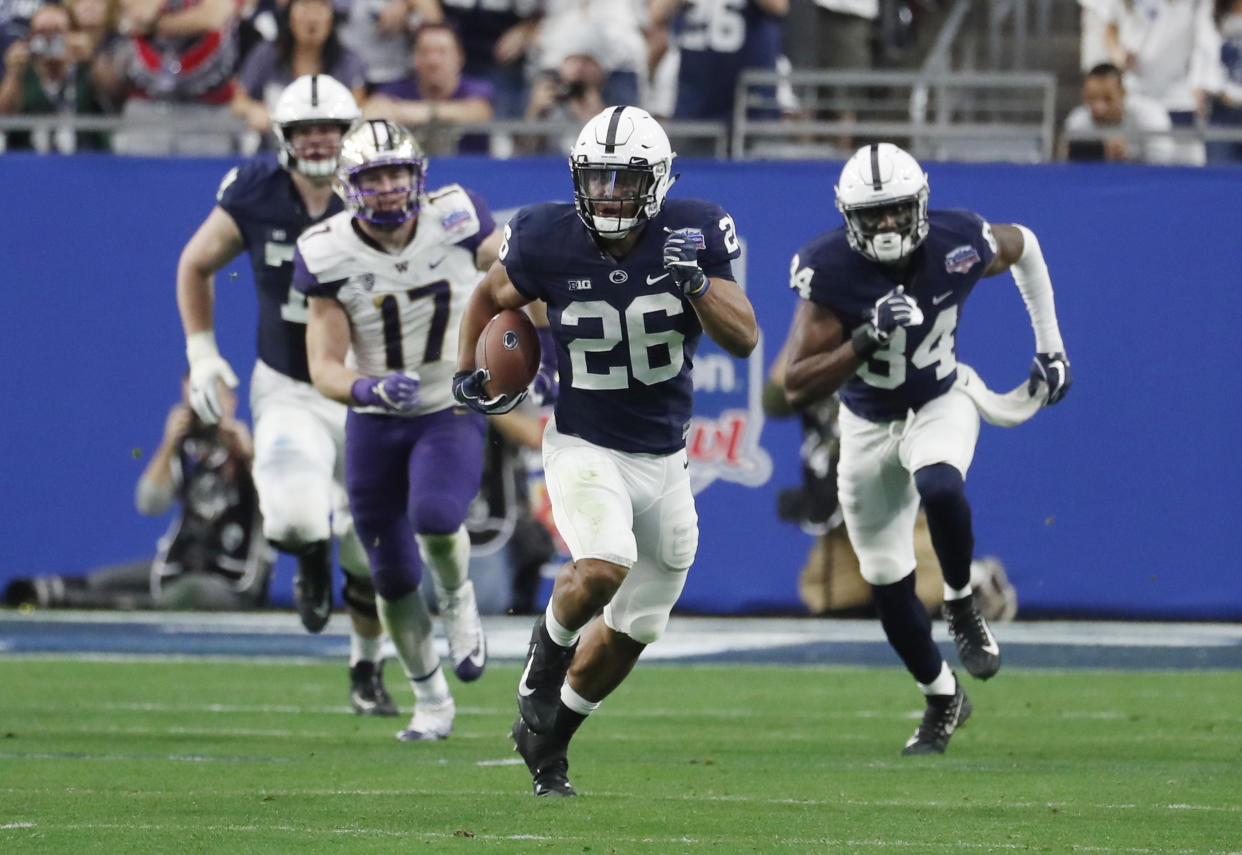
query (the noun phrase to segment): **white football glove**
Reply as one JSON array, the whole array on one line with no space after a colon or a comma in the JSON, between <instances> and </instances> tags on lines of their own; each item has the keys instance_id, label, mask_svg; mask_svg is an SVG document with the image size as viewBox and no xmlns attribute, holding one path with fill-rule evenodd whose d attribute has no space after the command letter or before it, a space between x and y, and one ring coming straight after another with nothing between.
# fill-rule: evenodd
<instances>
[{"instance_id":1,"label":"white football glove","mask_svg":"<svg viewBox=\"0 0 1242 855\"><path fill-rule=\"evenodd\" d=\"M877 300L871 313L871 322L878 334L875 338L885 343L895 328L917 326L923 324L924 316L915 299L904 292L904 286L899 286Z\"/></svg>"},{"instance_id":2,"label":"white football glove","mask_svg":"<svg viewBox=\"0 0 1242 855\"><path fill-rule=\"evenodd\" d=\"M238 379L226 360L219 354L213 332L208 330L192 334L186 338L187 356L190 368L189 387L190 404L195 413L202 422L209 425L218 423L223 414L217 383L222 382L230 388L237 388Z\"/></svg>"}]
</instances>

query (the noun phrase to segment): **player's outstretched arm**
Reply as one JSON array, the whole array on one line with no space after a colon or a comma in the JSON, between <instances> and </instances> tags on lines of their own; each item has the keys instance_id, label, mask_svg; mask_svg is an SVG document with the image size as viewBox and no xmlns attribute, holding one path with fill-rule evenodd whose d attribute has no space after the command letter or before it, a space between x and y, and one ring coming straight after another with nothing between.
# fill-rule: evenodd
<instances>
[{"instance_id":1,"label":"player's outstretched arm","mask_svg":"<svg viewBox=\"0 0 1242 855\"><path fill-rule=\"evenodd\" d=\"M701 299L689 301L697 314L705 332L714 342L731 355L738 358L747 358L758 344L758 328L753 306L736 282L714 277L709 279L710 285Z\"/></svg>"},{"instance_id":2,"label":"player's outstretched arm","mask_svg":"<svg viewBox=\"0 0 1242 855\"><path fill-rule=\"evenodd\" d=\"M306 338L309 371L314 385L320 393L333 400L349 405L357 404L352 395L353 384L363 376L346 367L345 362L350 344L350 330L348 317L343 306L332 298L309 296L308 301L308 319Z\"/></svg>"},{"instance_id":3,"label":"player's outstretched arm","mask_svg":"<svg viewBox=\"0 0 1242 855\"><path fill-rule=\"evenodd\" d=\"M238 380L232 369L219 353L214 334L214 275L242 251L244 243L240 230L231 216L217 205L211 212L183 249L178 262L176 281L177 302L186 338L187 357L190 369L190 402L198 417L208 424L217 422L223 413L216 384L222 382L230 388L237 387Z\"/></svg>"},{"instance_id":4,"label":"player's outstretched arm","mask_svg":"<svg viewBox=\"0 0 1242 855\"><path fill-rule=\"evenodd\" d=\"M832 311L809 300L801 300L798 305L783 351L786 356L784 379L786 397L792 407L799 408L817 401L834 392L850 378L879 344L863 336L851 337L846 335L843 324Z\"/></svg>"},{"instance_id":5,"label":"player's outstretched arm","mask_svg":"<svg viewBox=\"0 0 1242 855\"><path fill-rule=\"evenodd\" d=\"M984 275L992 276L1009 269L1024 301L1035 334L1036 354L1031 367L1029 390L1034 396L1042 383L1046 385L1046 406L1058 403L1068 391L1073 381L1070 365L1060 333L1050 275L1038 239L1029 228L1017 224L990 226L997 245L997 252Z\"/></svg>"},{"instance_id":6,"label":"player's outstretched arm","mask_svg":"<svg viewBox=\"0 0 1242 855\"><path fill-rule=\"evenodd\" d=\"M520 308L531 301L517 290L510 280L504 265L497 260L491 266L472 294L463 314L459 335L458 371L473 371L475 367L475 353L479 337L490 319L502 310Z\"/></svg>"}]
</instances>

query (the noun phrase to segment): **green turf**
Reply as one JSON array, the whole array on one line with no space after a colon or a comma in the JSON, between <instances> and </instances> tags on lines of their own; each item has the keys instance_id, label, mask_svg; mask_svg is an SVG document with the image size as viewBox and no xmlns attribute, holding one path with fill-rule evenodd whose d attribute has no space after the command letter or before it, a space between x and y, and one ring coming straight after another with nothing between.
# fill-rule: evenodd
<instances>
[{"instance_id":1,"label":"green turf","mask_svg":"<svg viewBox=\"0 0 1242 855\"><path fill-rule=\"evenodd\" d=\"M344 666L211 662L109 663L43 659L0 660L0 852L232 853L393 852L601 853L762 852L952 853L965 852L1242 853L1242 676L1235 672L1052 672L1009 669L988 684L969 683L976 714L941 758L901 758L898 751L915 726L921 699L908 679L894 669L643 666L580 732L571 752L571 775L581 798L536 801L508 740L517 668L494 666L478 685L454 685L459 710L453 739L435 744L400 744L392 736L404 719L361 719L347 712ZM391 667L388 681L404 710L412 698Z\"/></svg>"}]
</instances>

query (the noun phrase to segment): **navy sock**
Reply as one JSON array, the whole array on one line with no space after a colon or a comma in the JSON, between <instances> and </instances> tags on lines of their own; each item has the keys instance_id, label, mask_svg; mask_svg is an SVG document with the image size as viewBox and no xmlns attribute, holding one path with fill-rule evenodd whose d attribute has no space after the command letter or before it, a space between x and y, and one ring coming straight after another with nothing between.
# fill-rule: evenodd
<instances>
[{"instance_id":1,"label":"navy sock","mask_svg":"<svg viewBox=\"0 0 1242 855\"><path fill-rule=\"evenodd\" d=\"M931 624L925 608L915 592L915 576L913 571L900 581L887 585L871 585L873 598L883 627L890 644L905 664L908 670L919 683L928 684L934 681L941 671L942 659L931 635Z\"/></svg>"},{"instance_id":2,"label":"navy sock","mask_svg":"<svg viewBox=\"0 0 1242 855\"><path fill-rule=\"evenodd\" d=\"M971 509L964 493L964 482L960 472L951 464L939 463L918 469L914 476L926 516L933 547L940 562L945 583L953 589L969 588L970 583L970 568L973 557L974 545Z\"/></svg>"}]
</instances>

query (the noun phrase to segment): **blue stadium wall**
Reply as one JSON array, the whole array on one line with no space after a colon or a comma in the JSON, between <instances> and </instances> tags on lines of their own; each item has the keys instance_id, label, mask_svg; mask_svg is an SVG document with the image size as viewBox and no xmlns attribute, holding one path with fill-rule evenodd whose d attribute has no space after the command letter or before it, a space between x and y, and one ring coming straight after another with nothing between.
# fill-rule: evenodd
<instances>
[{"instance_id":1,"label":"blue stadium wall","mask_svg":"<svg viewBox=\"0 0 1242 855\"><path fill-rule=\"evenodd\" d=\"M1242 274L1242 170L930 164L933 207L972 207L994 222L1023 222L1040 235L1056 286L1058 307L1077 382L1065 403L1012 430L984 427L967 485L975 514L978 554L1000 555L1019 591L1024 613L1242 620L1242 581L1234 526L1242 526L1241 385L1237 361ZM174 294L174 271L180 248L210 209L226 160L0 157L0 325L0 399L4 414L0 455L0 579L48 572L71 573L150 554L167 521L140 518L133 509L133 486L159 434L185 362ZM787 286L789 258L802 241L840 221L831 200L838 164L723 164L686 161L674 194L717 199L732 212L747 246L745 280L764 334L762 353L750 365L703 353L714 374L703 381L695 458L703 538L681 605L689 613L801 612L795 584L811 539L775 517L776 493L797 481L798 430L790 421L764 423L755 406L762 375L780 345L795 302ZM958 351L994 388L1009 389L1026 376L1033 336L1013 282L1005 275L980 283L965 314ZM457 181L480 191L496 209L569 196L568 172L562 161L497 162L439 159L431 166L431 186ZM245 258L218 276L218 334L222 350L242 375L253 361L255 310Z\"/></svg>"}]
</instances>

